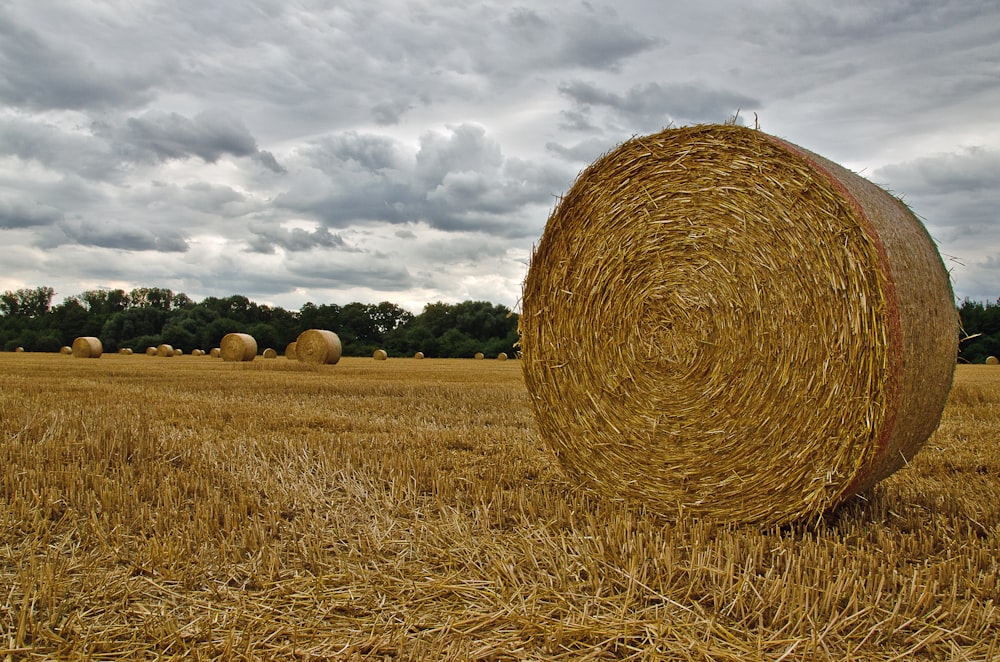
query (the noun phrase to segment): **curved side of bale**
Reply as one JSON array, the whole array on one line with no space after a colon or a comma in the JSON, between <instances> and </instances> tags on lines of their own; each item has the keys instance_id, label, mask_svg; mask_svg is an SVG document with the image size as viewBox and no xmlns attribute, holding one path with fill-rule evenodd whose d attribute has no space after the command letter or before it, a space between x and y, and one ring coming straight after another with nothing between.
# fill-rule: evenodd
<instances>
[{"instance_id":1,"label":"curved side of bale","mask_svg":"<svg viewBox=\"0 0 1000 662\"><path fill-rule=\"evenodd\" d=\"M297 349L297 342L293 341L286 345L284 353L285 357L290 360L297 360L296 347Z\"/></svg>"},{"instance_id":2,"label":"curved side of bale","mask_svg":"<svg viewBox=\"0 0 1000 662\"><path fill-rule=\"evenodd\" d=\"M262 356L265 359L276 359L278 355L276 350L272 348L268 348L263 351Z\"/></svg>"},{"instance_id":3,"label":"curved side of bale","mask_svg":"<svg viewBox=\"0 0 1000 662\"><path fill-rule=\"evenodd\" d=\"M336 364L341 357L342 347L339 337L332 331L320 329L310 329L301 333L296 340L296 353L298 360L305 363L320 364Z\"/></svg>"},{"instance_id":4,"label":"curved side of bale","mask_svg":"<svg viewBox=\"0 0 1000 662\"><path fill-rule=\"evenodd\" d=\"M588 166L556 206L534 253L522 291L521 365L538 428L568 474L604 495L634 498L669 516L683 512L712 519L771 525L816 517L895 471L917 452L937 425L951 384L957 352L958 322L948 275L932 241L914 215L897 199L852 172L785 141L742 127L709 125L672 129L628 141Z\"/></svg>"},{"instance_id":5,"label":"curved side of bale","mask_svg":"<svg viewBox=\"0 0 1000 662\"><path fill-rule=\"evenodd\" d=\"M417 351L414 355L415 360L416 359L424 359L425 357L424 353L420 351Z\"/></svg>"},{"instance_id":6,"label":"curved side of bale","mask_svg":"<svg viewBox=\"0 0 1000 662\"><path fill-rule=\"evenodd\" d=\"M373 359L379 361L383 361L387 360L388 356L386 351L382 349L378 349L373 352Z\"/></svg>"},{"instance_id":7,"label":"curved side of bale","mask_svg":"<svg viewBox=\"0 0 1000 662\"><path fill-rule=\"evenodd\" d=\"M229 333L224 336L220 342L220 355L224 361L237 362L246 362L253 361L257 353L257 344L255 339L251 335L244 333Z\"/></svg>"},{"instance_id":8,"label":"curved side of bale","mask_svg":"<svg viewBox=\"0 0 1000 662\"><path fill-rule=\"evenodd\" d=\"M62 346L60 349L60 353L63 354L68 355L72 355L72 347L68 346Z\"/></svg>"},{"instance_id":9,"label":"curved side of bale","mask_svg":"<svg viewBox=\"0 0 1000 662\"><path fill-rule=\"evenodd\" d=\"M172 357L175 355L173 345L162 343L156 347L156 356L161 357Z\"/></svg>"},{"instance_id":10,"label":"curved side of bale","mask_svg":"<svg viewBox=\"0 0 1000 662\"><path fill-rule=\"evenodd\" d=\"M95 337L77 337L73 342L71 349L72 355L77 358L98 358L102 355L103 349L101 341Z\"/></svg>"}]
</instances>

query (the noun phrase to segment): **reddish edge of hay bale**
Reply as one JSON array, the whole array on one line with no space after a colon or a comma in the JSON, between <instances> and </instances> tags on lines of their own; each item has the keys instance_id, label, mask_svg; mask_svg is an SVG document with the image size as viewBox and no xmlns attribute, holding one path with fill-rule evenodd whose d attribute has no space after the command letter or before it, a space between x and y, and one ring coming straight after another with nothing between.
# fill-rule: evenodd
<instances>
[{"instance_id":1,"label":"reddish edge of hay bale","mask_svg":"<svg viewBox=\"0 0 1000 662\"><path fill-rule=\"evenodd\" d=\"M297 344L294 340L286 345L284 352L285 357L290 360L297 360L297 356L296 352Z\"/></svg>"},{"instance_id":2,"label":"reddish edge of hay bale","mask_svg":"<svg viewBox=\"0 0 1000 662\"><path fill-rule=\"evenodd\" d=\"M175 355L173 346L166 343L162 343L156 347L156 356L161 357L172 357Z\"/></svg>"},{"instance_id":3,"label":"reddish edge of hay bale","mask_svg":"<svg viewBox=\"0 0 1000 662\"><path fill-rule=\"evenodd\" d=\"M342 347L339 337L333 331L318 329L310 329L301 333L296 340L296 348L295 352L300 362L316 364L336 364L341 357Z\"/></svg>"},{"instance_id":4,"label":"reddish edge of hay bale","mask_svg":"<svg viewBox=\"0 0 1000 662\"><path fill-rule=\"evenodd\" d=\"M669 516L683 512L712 519L774 525L818 516L899 469L921 448L939 421L952 380L957 352L958 319L948 275L933 242L914 214L896 198L861 177L813 153L759 131L733 126L696 126L634 138L595 161L579 177L551 214L524 283L520 324L523 370L538 428L568 474L593 489L616 498L632 497Z\"/></svg>"},{"instance_id":5,"label":"reddish edge of hay bale","mask_svg":"<svg viewBox=\"0 0 1000 662\"><path fill-rule=\"evenodd\" d=\"M379 361L386 361L388 356L386 351L382 349L378 349L373 352L373 359Z\"/></svg>"},{"instance_id":6,"label":"reddish edge of hay bale","mask_svg":"<svg viewBox=\"0 0 1000 662\"><path fill-rule=\"evenodd\" d=\"M72 355L77 358L99 358L103 351L102 343L97 337L77 337L73 342L71 349Z\"/></svg>"},{"instance_id":7,"label":"reddish edge of hay bale","mask_svg":"<svg viewBox=\"0 0 1000 662\"><path fill-rule=\"evenodd\" d=\"M224 336L220 342L220 355L224 361L237 362L246 362L253 361L257 353L257 344L255 339L251 335L243 333L229 333Z\"/></svg>"},{"instance_id":8,"label":"reddish edge of hay bale","mask_svg":"<svg viewBox=\"0 0 1000 662\"><path fill-rule=\"evenodd\" d=\"M278 355L276 350L272 348L268 348L263 351L262 356L265 359L276 359Z\"/></svg>"}]
</instances>

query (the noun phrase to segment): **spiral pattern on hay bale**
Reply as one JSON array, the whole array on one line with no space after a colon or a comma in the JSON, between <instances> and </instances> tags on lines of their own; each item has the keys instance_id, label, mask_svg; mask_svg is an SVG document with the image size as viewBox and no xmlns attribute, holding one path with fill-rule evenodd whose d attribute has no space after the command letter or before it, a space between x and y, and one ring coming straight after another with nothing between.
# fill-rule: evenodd
<instances>
[{"instance_id":1,"label":"spiral pattern on hay bale","mask_svg":"<svg viewBox=\"0 0 1000 662\"><path fill-rule=\"evenodd\" d=\"M538 428L569 475L601 493L635 498L666 514L687 513L712 519L772 525L818 516L897 470L912 458L938 424L953 376L958 338L957 314L948 275L932 241L914 214L897 199L861 177L813 153L759 131L733 126L696 126L634 138L594 162L579 177L551 214L524 281L520 321L523 371Z\"/></svg>"},{"instance_id":2,"label":"spiral pattern on hay bale","mask_svg":"<svg viewBox=\"0 0 1000 662\"><path fill-rule=\"evenodd\" d=\"M223 360L229 362L246 362L253 361L257 353L257 344L255 339L251 335L244 333L229 333L224 336L220 342L220 355Z\"/></svg>"},{"instance_id":3,"label":"spiral pattern on hay bale","mask_svg":"<svg viewBox=\"0 0 1000 662\"><path fill-rule=\"evenodd\" d=\"M310 329L301 333L296 340L296 354L300 362L315 364L335 364L340 360L342 348L340 340L336 333L328 330L318 329Z\"/></svg>"},{"instance_id":4,"label":"spiral pattern on hay bale","mask_svg":"<svg viewBox=\"0 0 1000 662\"><path fill-rule=\"evenodd\" d=\"M77 337L73 342L71 348L72 357L81 358L99 358L103 352L103 347L101 341L95 337Z\"/></svg>"}]
</instances>

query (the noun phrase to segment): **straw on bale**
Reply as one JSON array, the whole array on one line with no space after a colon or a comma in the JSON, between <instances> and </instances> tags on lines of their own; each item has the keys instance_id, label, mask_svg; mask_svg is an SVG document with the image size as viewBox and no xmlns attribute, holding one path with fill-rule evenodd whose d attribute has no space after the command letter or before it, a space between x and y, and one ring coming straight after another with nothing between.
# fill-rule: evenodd
<instances>
[{"instance_id":1,"label":"straw on bale","mask_svg":"<svg viewBox=\"0 0 1000 662\"><path fill-rule=\"evenodd\" d=\"M224 336L220 342L220 355L224 361L246 362L253 361L257 353L257 344L255 339L251 335L244 333L229 333Z\"/></svg>"},{"instance_id":2,"label":"straw on bale","mask_svg":"<svg viewBox=\"0 0 1000 662\"><path fill-rule=\"evenodd\" d=\"M158 345L156 349L156 355L159 357L170 357L174 356L174 348L169 344L163 343Z\"/></svg>"},{"instance_id":3,"label":"straw on bale","mask_svg":"<svg viewBox=\"0 0 1000 662\"><path fill-rule=\"evenodd\" d=\"M284 353L285 357L290 360L297 360L296 350L297 344L294 340L285 347Z\"/></svg>"},{"instance_id":4,"label":"straw on bale","mask_svg":"<svg viewBox=\"0 0 1000 662\"><path fill-rule=\"evenodd\" d=\"M523 287L520 325L523 371L539 431L570 476L605 495L634 497L667 516L684 512L709 519L769 525L816 517L901 468L921 447L938 424L951 383L957 354L958 322L950 281L936 248L917 218L901 201L859 176L811 152L755 129L713 125L674 129L630 140L589 165L554 209L533 255Z\"/></svg>"},{"instance_id":5,"label":"straw on bale","mask_svg":"<svg viewBox=\"0 0 1000 662\"><path fill-rule=\"evenodd\" d=\"M379 361L383 361L387 360L387 356L388 356L386 351L382 349L378 349L373 352L373 358Z\"/></svg>"},{"instance_id":6,"label":"straw on bale","mask_svg":"<svg viewBox=\"0 0 1000 662\"><path fill-rule=\"evenodd\" d=\"M990 356L985 360L985 364L990 365L996 365L1000 364L1000 360L995 356Z\"/></svg>"},{"instance_id":7,"label":"straw on bale","mask_svg":"<svg viewBox=\"0 0 1000 662\"><path fill-rule=\"evenodd\" d=\"M276 359L278 355L276 350L272 348L268 348L263 351L262 355L264 359Z\"/></svg>"},{"instance_id":8,"label":"straw on bale","mask_svg":"<svg viewBox=\"0 0 1000 662\"><path fill-rule=\"evenodd\" d=\"M474 356L475 361L476 360L483 360L485 355L481 352L476 352Z\"/></svg>"},{"instance_id":9,"label":"straw on bale","mask_svg":"<svg viewBox=\"0 0 1000 662\"><path fill-rule=\"evenodd\" d=\"M508 359L508 355L504 352L500 352L497 356L497 360L501 361L505 361Z\"/></svg>"},{"instance_id":10,"label":"straw on bale","mask_svg":"<svg viewBox=\"0 0 1000 662\"><path fill-rule=\"evenodd\" d=\"M213 358L220 358L221 356L221 349L217 347L216 348L212 348L209 353L210 357Z\"/></svg>"},{"instance_id":11,"label":"straw on bale","mask_svg":"<svg viewBox=\"0 0 1000 662\"><path fill-rule=\"evenodd\" d=\"M418 351L414 354L414 359L421 359L425 358L424 352Z\"/></svg>"},{"instance_id":12,"label":"straw on bale","mask_svg":"<svg viewBox=\"0 0 1000 662\"><path fill-rule=\"evenodd\" d=\"M63 346L59 349L61 354L71 355L72 353L72 348L69 346Z\"/></svg>"},{"instance_id":13,"label":"straw on bale","mask_svg":"<svg viewBox=\"0 0 1000 662\"><path fill-rule=\"evenodd\" d=\"M336 364L341 357L342 347L339 337L333 331L318 329L310 329L301 333L297 338L295 352L300 362L318 364Z\"/></svg>"},{"instance_id":14,"label":"straw on bale","mask_svg":"<svg viewBox=\"0 0 1000 662\"><path fill-rule=\"evenodd\" d=\"M77 337L73 342L71 349L72 355L77 358L98 358L102 355L103 349L101 341L95 337Z\"/></svg>"}]
</instances>

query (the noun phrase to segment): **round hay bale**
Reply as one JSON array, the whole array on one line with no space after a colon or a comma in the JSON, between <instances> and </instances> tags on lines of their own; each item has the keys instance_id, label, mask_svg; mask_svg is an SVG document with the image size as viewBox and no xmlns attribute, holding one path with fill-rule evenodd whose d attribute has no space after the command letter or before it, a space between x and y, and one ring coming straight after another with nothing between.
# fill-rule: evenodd
<instances>
[{"instance_id":1,"label":"round hay bale","mask_svg":"<svg viewBox=\"0 0 1000 662\"><path fill-rule=\"evenodd\" d=\"M179 348L175 348L173 351L173 356L178 357L176 356L181 356L184 354L183 350Z\"/></svg>"},{"instance_id":2,"label":"round hay bale","mask_svg":"<svg viewBox=\"0 0 1000 662\"><path fill-rule=\"evenodd\" d=\"M424 359L425 357L424 353L420 351L417 351L414 355L415 360L416 359Z\"/></svg>"},{"instance_id":3,"label":"round hay bale","mask_svg":"<svg viewBox=\"0 0 1000 662\"><path fill-rule=\"evenodd\" d=\"M102 343L97 337L77 337L73 342L71 349L72 355L77 358L99 358L103 351Z\"/></svg>"},{"instance_id":4,"label":"round hay bale","mask_svg":"<svg viewBox=\"0 0 1000 662\"><path fill-rule=\"evenodd\" d=\"M221 356L221 349L217 347L216 348L212 348L209 353L210 358L220 358Z\"/></svg>"},{"instance_id":5,"label":"round hay bale","mask_svg":"<svg viewBox=\"0 0 1000 662\"><path fill-rule=\"evenodd\" d=\"M127 348L120 348L119 350L119 354L126 355L132 355L134 351L130 348L125 347Z\"/></svg>"},{"instance_id":6,"label":"round hay bale","mask_svg":"<svg viewBox=\"0 0 1000 662\"><path fill-rule=\"evenodd\" d=\"M278 355L276 350L272 348L268 348L263 351L262 355L264 359L276 359Z\"/></svg>"},{"instance_id":7,"label":"round hay bale","mask_svg":"<svg viewBox=\"0 0 1000 662\"><path fill-rule=\"evenodd\" d=\"M948 275L933 242L914 214L899 200L853 172L799 147L751 128L712 125L680 128L630 140L588 166L552 211L523 285L520 325L523 373L540 433L570 476L602 494L634 498L665 515L689 514L714 520L771 525L817 517L899 469L920 449L937 425L952 381L957 352L958 320Z\"/></svg>"},{"instance_id":8,"label":"round hay bale","mask_svg":"<svg viewBox=\"0 0 1000 662\"><path fill-rule=\"evenodd\" d=\"M986 358L985 363L987 365L996 365L1000 364L1000 360L995 356L990 356Z\"/></svg>"},{"instance_id":9,"label":"round hay bale","mask_svg":"<svg viewBox=\"0 0 1000 662\"><path fill-rule=\"evenodd\" d=\"M68 346L62 346L60 349L60 353L63 354L68 355L72 355L72 347Z\"/></svg>"},{"instance_id":10,"label":"round hay bale","mask_svg":"<svg viewBox=\"0 0 1000 662\"><path fill-rule=\"evenodd\" d=\"M378 349L373 352L373 359L379 361L386 361L388 356L386 351L382 349Z\"/></svg>"},{"instance_id":11,"label":"round hay bale","mask_svg":"<svg viewBox=\"0 0 1000 662\"><path fill-rule=\"evenodd\" d=\"M163 343L158 345L156 349L156 355L159 357L174 357L174 348L169 344Z\"/></svg>"},{"instance_id":12,"label":"round hay bale","mask_svg":"<svg viewBox=\"0 0 1000 662\"><path fill-rule=\"evenodd\" d=\"M201 356L205 355L205 352L200 349L196 348L192 350L191 351L191 356L198 357L196 356Z\"/></svg>"},{"instance_id":13,"label":"round hay bale","mask_svg":"<svg viewBox=\"0 0 1000 662\"><path fill-rule=\"evenodd\" d=\"M150 346L146 348L145 353L147 356L156 356L157 354L157 348L153 346Z\"/></svg>"},{"instance_id":14,"label":"round hay bale","mask_svg":"<svg viewBox=\"0 0 1000 662\"><path fill-rule=\"evenodd\" d=\"M294 341L288 344L285 349L284 354L287 359L292 360L297 360L297 356L296 351L297 343Z\"/></svg>"},{"instance_id":15,"label":"round hay bale","mask_svg":"<svg viewBox=\"0 0 1000 662\"><path fill-rule=\"evenodd\" d=\"M255 339L251 335L243 333L229 333L224 336L220 342L220 355L224 361L229 361L244 362L253 361L257 353L257 344Z\"/></svg>"},{"instance_id":16,"label":"round hay bale","mask_svg":"<svg viewBox=\"0 0 1000 662\"><path fill-rule=\"evenodd\" d=\"M15 353L23 353L25 352L24 347L21 346L17 346L15 349Z\"/></svg>"},{"instance_id":17,"label":"round hay bale","mask_svg":"<svg viewBox=\"0 0 1000 662\"><path fill-rule=\"evenodd\" d=\"M499 361L505 361L508 359L508 355L504 352L500 352L497 356L496 359Z\"/></svg>"},{"instance_id":18,"label":"round hay bale","mask_svg":"<svg viewBox=\"0 0 1000 662\"><path fill-rule=\"evenodd\" d=\"M340 340L336 333L328 330L310 329L301 333L297 338L295 352L300 362L318 364L336 364L341 356L342 348Z\"/></svg>"},{"instance_id":19,"label":"round hay bale","mask_svg":"<svg viewBox=\"0 0 1000 662\"><path fill-rule=\"evenodd\" d=\"M474 356L475 361L476 360L483 360L485 355L481 352L476 352Z\"/></svg>"}]
</instances>

